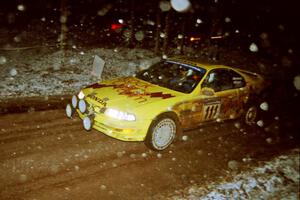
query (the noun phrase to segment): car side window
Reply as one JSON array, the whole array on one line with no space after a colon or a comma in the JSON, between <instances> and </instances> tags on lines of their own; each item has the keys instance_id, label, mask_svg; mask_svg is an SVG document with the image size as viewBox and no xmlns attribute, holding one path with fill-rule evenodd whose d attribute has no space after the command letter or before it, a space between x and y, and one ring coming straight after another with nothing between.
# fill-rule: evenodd
<instances>
[{"instance_id":1,"label":"car side window","mask_svg":"<svg viewBox=\"0 0 300 200\"><path fill-rule=\"evenodd\" d=\"M239 74L234 71L231 70L232 75L232 79L234 88L240 88L245 87L246 84L244 78Z\"/></svg>"},{"instance_id":2,"label":"car side window","mask_svg":"<svg viewBox=\"0 0 300 200\"><path fill-rule=\"evenodd\" d=\"M215 92L223 91L231 89L239 88L244 86L245 84L243 77L242 77L237 73L232 70L226 69L216 69L209 72L209 73L206 78L202 84L202 88L204 87L208 87L214 89Z\"/></svg>"}]
</instances>

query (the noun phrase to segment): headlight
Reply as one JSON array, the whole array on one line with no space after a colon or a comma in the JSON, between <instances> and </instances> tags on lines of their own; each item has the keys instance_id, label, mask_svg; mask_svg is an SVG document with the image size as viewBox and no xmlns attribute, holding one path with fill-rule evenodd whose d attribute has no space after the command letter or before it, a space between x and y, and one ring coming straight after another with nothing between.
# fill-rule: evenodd
<instances>
[{"instance_id":1,"label":"headlight","mask_svg":"<svg viewBox=\"0 0 300 200\"><path fill-rule=\"evenodd\" d=\"M79 95L77 95L79 99L83 99L85 96L82 90L77 94Z\"/></svg>"},{"instance_id":2,"label":"headlight","mask_svg":"<svg viewBox=\"0 0 300 200\"><path fill-rule=\"evenodd\" d=\"M110 117L121 120L131 121L135 121L136 117L135 119L135 115L127 113L128 112L124 112L114 109L108 108L107 110L106 108L105 114Z\"/></svg>"}]
</instances>

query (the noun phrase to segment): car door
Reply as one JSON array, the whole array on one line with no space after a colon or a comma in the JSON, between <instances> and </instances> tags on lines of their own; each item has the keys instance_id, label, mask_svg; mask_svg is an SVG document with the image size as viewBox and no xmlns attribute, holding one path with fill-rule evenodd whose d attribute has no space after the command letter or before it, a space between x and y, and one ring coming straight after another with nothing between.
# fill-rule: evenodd
<instances>
[{"instance_id":1,"label":"car door","mask_svg":"<svg viewBox=\"0 0 300 200\"><path fill-rule=\"evenodd\" d=\"M203 113L204 111L203 120L208 121L213 120L218 118L222 120L233 118L235 118L239 112L241 108L239 97L238 88L235 83L237 83L237 76L236 78L237 73L230 69L221 68L217 69L214 69L209 72L206 78L203 82L201 86L203 88L210 88L214 90L214 96L207 99L203 106Z\"/></svg>"}]
</instances>

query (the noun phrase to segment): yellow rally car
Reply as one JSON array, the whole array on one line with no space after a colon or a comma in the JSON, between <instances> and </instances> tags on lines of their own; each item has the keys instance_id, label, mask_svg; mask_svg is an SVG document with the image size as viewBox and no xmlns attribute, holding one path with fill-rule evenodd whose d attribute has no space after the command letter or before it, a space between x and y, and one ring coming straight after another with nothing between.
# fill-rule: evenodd
<instances>
[{"instance_id":1,"label":"yellow rally car","mask_svg":"<svg viewBox=\"0 0 300 200\"><path fill-rule=\"evenodd\" d=\"M84 88L77 94L72 97L71 103L66 106L66 115L71 118L76 110L83 122L84 129L89 130L93 128L107 135L120 140L127 141L144 141L147 146L155 150L164 150L171 144L175 137L183 130L198 126L204 123L234 119L243 116L243 120L248 124L255 124L258 110L253 99L257 95L263 90L264 82L263 78L258 74L221 65L206 64L180 58L174 58L159 62L145 70L141 71L132 77L119 78L93 84Z\"/></svg>"}]
</instances>

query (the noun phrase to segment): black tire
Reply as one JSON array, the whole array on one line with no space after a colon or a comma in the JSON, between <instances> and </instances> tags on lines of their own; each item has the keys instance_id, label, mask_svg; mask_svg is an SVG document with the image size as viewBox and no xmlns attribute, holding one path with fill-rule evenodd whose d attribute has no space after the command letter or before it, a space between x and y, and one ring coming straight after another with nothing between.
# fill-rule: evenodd
<instances>
[{"instance_id":1,"label":"black tire","mask_svg":"<svg viewBox=\"0 0 300 200\"><path fill-rule=\"evenodd\" d=\"M246 105L244 111L243 119L242 119L245 124L249 126L252 126L256 124L258 117L258 107L254 104L248 104L250 105Z\"/></svg>"},{"instance_id":2,"label":"black tire","mask_svg":"<svg viewBox=\"0 0 300 200\"><path fill-rule=\"evenodd\" d=\"M159 116L152 122L148 130L147 137L146 135L145 142L146 146L153 150L157 151L161 151L167 148L174 140L177 134L178 135L181 131L180 124L176 115L171 113L167 113Z\"/></svg>"},{"instance_id":3,"label":"black tire","mask_svg":"<svg viewBox=\"0 0 300 200\"><path fill-rule=\"evenodd\" d=\"M251 126L256 125L258 121L263 119L266 112L261 109L260 106L264 101L265 97L261 96L251 96L248 101L244 108L244 113L242 119L245 124L249 126Z\"/></svg>"}]
</instances>

